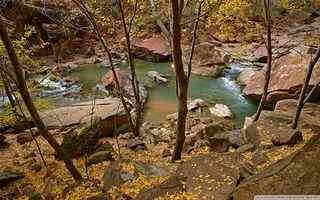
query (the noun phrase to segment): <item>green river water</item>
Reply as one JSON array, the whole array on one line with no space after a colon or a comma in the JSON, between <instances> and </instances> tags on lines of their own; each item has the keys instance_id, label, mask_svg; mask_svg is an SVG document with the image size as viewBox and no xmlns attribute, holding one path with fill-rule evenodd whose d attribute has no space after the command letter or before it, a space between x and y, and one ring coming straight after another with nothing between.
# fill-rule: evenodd
<instances>
[{"instance_id":1,"label":"green river water","mask_svg":"<svg viewBox=\"0 0 320 200\"><path fill-rule=\"evenodd\" d=\"M193 99L200 98L205 100L209 103L213 105L216 103L222 103L228 106L232 111L234 115L234 119L237 125L241 125L245 116L251 115L255 112L257 107L256 103L249 100L242 96L240 87L236 84L235 79L237 75L243 68L243 66L239 64L233 63L229 67L224 73L224 76L216 79L205 77L192 75L189 90L189 99ZM147 76L147 71L157 71L163 74L168 75L169 83L165 85L157 85L154 87L148 89L149 98L146 107L145 120L159 122L164 121L166 116L175 112L176 112L175 80L175 78L171 63L154 63L138 60L135 61L137 73L139 80L147 85L150 85L151 81ZM99 83L104 74L106 73L107 69L94 66L84 66L73 71L70 75L79 79L83 85L81 93L81 100L83 100L87 97L89 97L93 87L98 83ZM127 64L123 63L119 65L122 68L127 68Z\"/></svg>"}]
</instances>

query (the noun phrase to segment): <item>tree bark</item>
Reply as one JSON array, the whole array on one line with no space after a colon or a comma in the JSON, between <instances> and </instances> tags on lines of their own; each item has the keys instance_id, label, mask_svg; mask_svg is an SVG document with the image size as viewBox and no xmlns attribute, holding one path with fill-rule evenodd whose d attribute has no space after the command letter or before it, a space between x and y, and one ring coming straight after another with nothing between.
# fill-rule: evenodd
<instances>
[{"instance_id":1,"label":"tree bark","mask_svg":"<svg viewBox=\"0 0 320 200\"><path fill-rule=\"evenodd\" d=\"M183 6L183 0L171 0L172 12L172 20L173 24L172 25L173 35L172 39L173 57L173 61L175 69L177 86L178 110L178 118L176 132L176 145L172 157L172 161L180 160L185 139L185 129L187 113L188 113L187 107L188 85L188 78L184 70L182 58L181 37L181 10L182 10L180 6Z\"/></svg>"},{"instance_id":2,"label":"tree bark","mask_svg":"<svg viewBox=\"0 0 320 200\"><path fill-rule=\"evenodd\" d=\"M24 79L22 68L19 61L7 32L7 30L1 18L0 19L0 36L5 47L8 53L9 58L12 64L14 73L15 73L16 77L17 86L24 102L28 110L36 125L39 129L41 134L58 154L61 155L62 159L64 162L67 168L75 180L81 180L82 178L80 173L73 164L71 159L67 158L64 153L60 151L60 146L56 140L50 134L48 130L45 126L42 120L33 103L29 92Z\"/></svg>"},{"instance_id":3,"label":"tree bark","mask_svg":"<svg viewBox=\"0 0 320 200\"><path fill-rule=\"evenodd\" d=\"M297 108L292 125L292 129L296 129L298 125L299 118L304 105L305 96L307 92L310 80L311 80L313 70L320 57L320 48L318 48L315 58L313 58L308 67L307 73L305 79L303 87L301 91L298 103Z\"/></svg>"},{"instance_id":4,"label":"tree bark","mask_svg":"<svg viewBox=\"0 0 320 200\"><path fill-rule=\"evenodd\" d=\"M272 60L272 53L271 34L271 25L270 6L270 0L264 0L264 4L265 16L267 27L267 42L266 46L267 50L267 69L265 73L265 82L263 90L263 94L259 104L259 106L256 113L254 117L254 121L258 121L260 117L262 111L268 95L268 90L271 76Z\"/></svg>"}]
</instances>

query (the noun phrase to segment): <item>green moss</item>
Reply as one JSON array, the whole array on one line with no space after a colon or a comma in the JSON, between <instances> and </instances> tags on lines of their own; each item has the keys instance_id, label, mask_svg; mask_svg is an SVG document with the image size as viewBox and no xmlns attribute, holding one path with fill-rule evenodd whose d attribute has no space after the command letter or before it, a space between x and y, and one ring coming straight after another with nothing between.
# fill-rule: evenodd
<instances>
[{"instance_id":1,"label":"green moss","mask_svg":"<svg viewBox=\"0 0 320 200\"><path fill-rule=\"evenodd\" d=\"M14 127L20 123L22 119L21 116L23 116L21 112L17 106L17 114L13 111L10 105L6 105L2 110L0 113L0 128L3 127ZM35 106L37 109L38 110L42 110L46 109L50 107L50 103L47 100L43 99L36 99L34 102ZM25 105L23 104L21 105L23 113L25 114L28 119L29 117L29 113Z\"/></svg>"}]
</instances>

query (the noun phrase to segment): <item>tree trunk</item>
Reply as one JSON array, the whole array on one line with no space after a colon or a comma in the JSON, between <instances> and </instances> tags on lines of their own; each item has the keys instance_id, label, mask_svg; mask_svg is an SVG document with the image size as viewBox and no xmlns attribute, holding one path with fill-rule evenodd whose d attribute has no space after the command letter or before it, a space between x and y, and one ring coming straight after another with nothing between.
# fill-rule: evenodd
<instances>
[{"instance_id":1,"label":"tree trunk","mask_svg":"<svg viewBox=\"0 0 320 200\"><path fill-rule=\"evenodd\" d=\"M126 114L128 118L130 128L133 132L135 126L133 123L132 117L124 97L122 93L121 87L115 68L112 57L112 55L108 47L106 42L103 37L97 25L95 20L85 4L82 0L72 0L72 2L76 4L83 14L84 14L91 24L95 32L97 37L106 53L110 64L111 70L115 80L116 87L119 93L119 97L124 108Z\"/></svg>"},{"instance_id":2,"label":"tree trunk","mask_svg":"<svg viewBox=\"0 0 320 200\"><path fill-rule=\"evenodd\" d=\"M302 110L304 105L305 96L307 92L309 84L312 74L314 68L320 57L320 48L318 48L315 58L311 61L308 67L307 73L306 75L304 84L302 89L300 95L298 103L297 108L292 125L292 129L296 129L298 125L298 121Z\"/></svg>"},{"instance_id":3,"label":"tree trunk","mask_svg":"<svg viewBox=\"0 0 320 200\"><path fill-rule=\"evenodd\" d=\"M173 56L173 61L175 69L177 85L178 110L178 118L176 132L176 144L174 152L172 156L172 161L180 160L185 139L185 129L187 113L188 113L187 107L188 85L188 78L184 70L182 58L181 39L181 8L183 5L183 1L175 0L171 0L172 12L172 19L173 25L172 23L173 36L172 40Z\"/></svg>"},{"instance_id":4,"label":"tree trunk","mask_svg":"<svg viewBox=\"0 0 320 200\"><path fill-rule=\"evenodd\" d=\"M17 86L19 90L23 100L28 110L36 125L39 129L41 134L58 154L61 156L67 168L75 180L81 180L82 178L80 173L73 164L71 160L65 156L63 152L60 151L60 147L57 141L50 134L48 130L45 126L36 109L33 103L29 92L24 79L22 68L19 61L12 44L10 40L5 25L0 17L0 35L3 43L8 53L9 58L12 64L14 73L15 73L16 77Z\"/></svg>"},{"instance_id":5,"label":"tree trunk","mask_svg":"<svg viewBox=\"0 0 320 200\"><path fill-rule=\"evenodd\" d=\"M171 35L167 28L161 19L161 17L158 13L156 6L156 4L154 0L149 0L151 8L152 14L155 19L157 24L161 30L168 42L169 41L171 40Z\"/></svg>"},{"instance_id":6,"label":"tree trunk","mask_svg":"<svg viewBox=\"0 0 320 200\"><path fill-rule=\"evenodd\" d=\"M136 111L135 124L134 130L133 130L135 137L139 136L141 122L142 116L142 106L140 98L139 83L138 79L137 78L133 56L131 50L131 45L130 34L132 26L133 21L136 14L137 8L137 2L138 0L135 1L135 5L134 12L131 19L130 20L129 25L129 29L127 26L122 5L121 0L117 0L117 3L121 14L121 18L124 31L126 40L127 52L128 60L132 78L131 79L131 83L134 94Z\"/></svg>"},{"instance_id":7,"label":"tree trunk","mask_svg":"<svg viewBox=\"0 0 320 200\"><path fill-rule=\"evenodd\" d=\"M267 98L269 85L271 76L272 60L272 55L271 36L271 23L270 8L270 4L269 0L264 0L264 5L265 15L267 26L267 42L266 46L267 50L267 69L265 73L265 83L264 85L262 98L261 98L259 106L256 113L254 117L254 121L258 121L262 111Z\"/></svg>"}]
</instances>

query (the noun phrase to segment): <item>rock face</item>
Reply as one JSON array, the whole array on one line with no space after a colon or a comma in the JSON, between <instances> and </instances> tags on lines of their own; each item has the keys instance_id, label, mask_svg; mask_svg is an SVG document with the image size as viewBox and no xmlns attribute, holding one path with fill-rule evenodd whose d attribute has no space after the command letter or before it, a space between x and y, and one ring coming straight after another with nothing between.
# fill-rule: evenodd
<instances>
[{"instance_id":1,"label":"rock face","mask_svg":"<svg viewBox=\"0 0 320 200\"><path fill-rule=\"evenodd\" d=\"M304 80L308 63L307 59L302 58L298 55L291 53L287 55L280 58L273 67L270 80L268 100L270 102L275 102L284 99L297 99L301 90ZM246 96L257 100L261 98L263 90L264 80L264 75L263 71L257 71L250 76L246 82L246 86L243 91ZM316 65L311 80L309 87L309 91L316 84L320 81L320 69L319 65ZM313 95L310 100L315 101L320 99L320 92L318 88Z\"/></svg>"},{"instance_id":2,"label":"rock face","mask_svg":"<svg viewBox=\"0 0 320 200\"><path fill-rule=\"evenodd\" d=\"M131 76L129 72L125 70L117 69L116 68L117 79L118 77L119 84L124 95L125 96L131 99L132 98L134 98L134 94L131 82ZM102 83L105 87L108 90L112 92L117 92L116 82L112 72L110 69L110 71L106 73L102 79ZM145 103L147 99L148 94L146 89L141 83L139 84L140 98L144 104Z\"/></svg>"},{"instance_id":3,"label":"rock face","mask_svg":"<svg viewBox=\"0 0 320 200\"><path fill-rule=\"evenodd\" d=\"M229 200L231 196L233 190L236 186L240 176L239 168L237 164L238 162L235 154L222 154L212 153L210 154L203 155L196 157L194 157L190 160L183 163L178 167L177 171L177 175L180 179L185 180L186 191L196 195L197 199L210 199ZM218 185L218 187L214 187Z\"/></svg>"},{"instance_id":4,"label":"rock face","mask_svg":"<svg viewBox=\"0 0 320 200\"><path fill-rule=\"evenodd\" d=\"M215 115L219 117L226 118L232 118L233 115L232 112L229 108L229 107L223 104L217 104L213 107L209 108L211 114Z\"/></svg>"},{"instance_id":5,"label":"rock face","mask_svg":"<svg viewBox=\"0 0 320 200\"><path fill-rule=\"evenodd\" d=\"M132 41L133 51L134 56L137 58L143 59L154 62L159 62L168 60L170 58L171 54L168 47L165 39L161 36L155 36L148 39L143 40L141 39L136 39Z\"/></svg>"},{"instance_id":6,"label":"rock face","mask_svg":"<svg viewBox=\"0 0 320 200\"><path fill-rule=\"evenodd\" d=\"M58 108L52 110L48 110L40 113L40 117L41 116L46 126L51 127L63 127L90 122L91 118L92 106L92 101L88 101L90 102L85 102L74 104L70 106ZM101 118L100 134L103 136L111 136L115 131L119 130L128 125L128 120L121 103L118 98L107 98L103 99L96 99L96 106L94 110L94 118Z\"/></svg>"},{"instance_id":7,"label":"rock face","mask_svg":"<svg viewBox=\"0 0 320 200\"><path fill-rule=\"evenodd\" d=\"M198 75L208 76L213 77L218 77L222 72L225 68L226 64L230 62L231 56L228 54L219 49L214 45L210 43L201 43L195 47L194 57L192 63L192 73ZM183 53L184 55L183 59L185 66L187 66L189 61L190 49L188 49Z\"/></svg>"},{"instance_id":8,"label":"rock face","mask_svg":"<svg viewBox=\"0 0 320 200\"><path fill-rule=\"evenodd\" d=\"M319 184L320 186L320 163L319 159L320 153L320 139L318 134L308 142L303 148L284 159L278 161L256 175L244 180L236 189L233 195L233 200L243 200L254 199L255 194L256 195L316 195L320 193Z\"/></svg>"}]
</instances>

